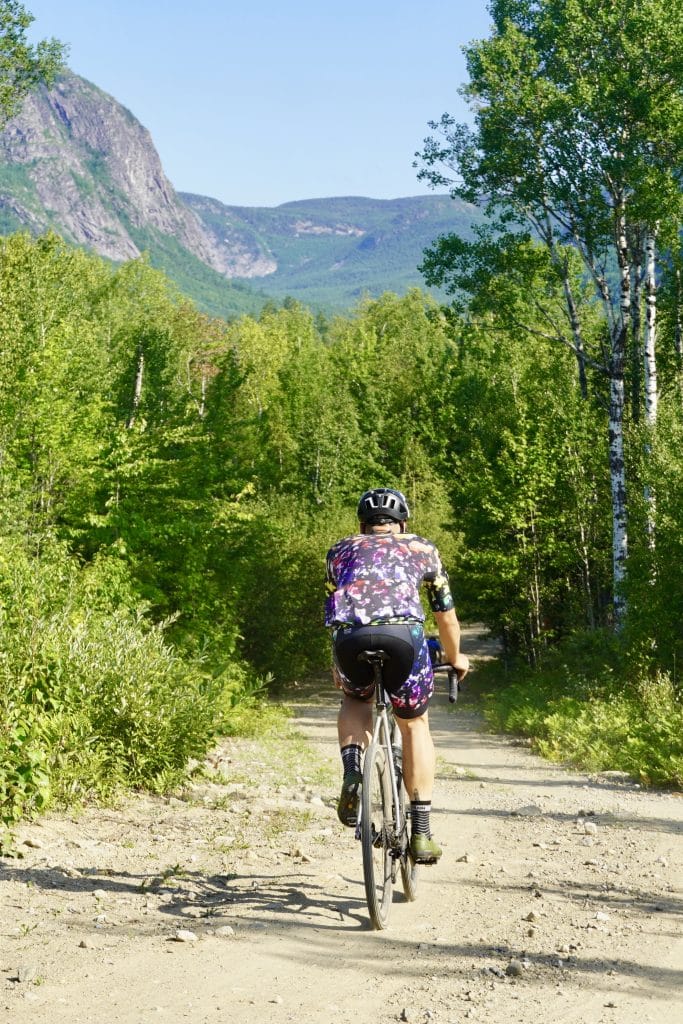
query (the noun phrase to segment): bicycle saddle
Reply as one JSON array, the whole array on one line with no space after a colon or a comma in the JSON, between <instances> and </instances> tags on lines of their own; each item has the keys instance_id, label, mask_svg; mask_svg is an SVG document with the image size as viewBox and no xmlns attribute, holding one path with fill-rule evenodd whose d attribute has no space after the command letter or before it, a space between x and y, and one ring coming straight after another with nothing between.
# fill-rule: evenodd
<instances>
[{"instance_id":1,"label":"bicycle saddle","mask_svg":"<svg viewBox=\"0 0 683 1024\"><path fill-rule=\"evenodd\" d=\"M383 664L391 659L391 655L384 650L378 649L380 650L364 650L359 652L357 656L357 660L371 663L376 662Z\"/></svg>"}]
</instances>

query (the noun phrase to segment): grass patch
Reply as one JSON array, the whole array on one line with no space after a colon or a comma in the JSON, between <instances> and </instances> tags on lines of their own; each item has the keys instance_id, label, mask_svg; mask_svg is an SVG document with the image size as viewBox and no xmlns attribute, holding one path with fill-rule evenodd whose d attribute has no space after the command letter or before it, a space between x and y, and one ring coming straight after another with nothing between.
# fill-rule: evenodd
<instances>
[{"instance_id":1,"label":"grass patch","mask_svg":"<svg viewBox=\"0 0 683 1024\"><path fill-rule=\"evenodd\" d=\"M441 780L456 780L466 778L472 780L477 778L476 774L470 769L465 769L460 766L447 761L439 756L436 763L436 777Z\"/></svg>"},{"instance_id":2,"label":"grass patch","mask_svg":"<svg viewBox=\"0 0 683 1024\"><path fill-rule=\"evenodd\" d=\"M683 703L671 679L665 674L652 675L631 665L609 635L595 634L590 637L580 637L551 655L540 670L533 671L526 666L519 666L506 673L500 664L487 665L480 673L480 684L484 683L485 716L492 728L498 731L531 737L536 751L553 762L567 762L587 771L617 770L625 772L647 785L683 788Z\"/></svg>"},{"instance_id":3,"label":"grass patch","mask_svg":"<svg viewBox=\"0 0 683 1024\"><path fill-rule=\"evenodd\" d=\"M248 693L245 697L239 696L227 715L221 731L225 736L255 739L281 735L287 728L289 713L287 709L283 706L258 697Z\"/></svg>"},{"instance_id":4,"label":"grass patch","mask_svg":"<svg viewBox=\"0 0 683 1024\"><path fill-rule=\"evenodd\" d=\"M312 812L296 810L289 808L276 808L261 814L262 829L261 836L267 840L273 842L288 834L300 834L311 825L313 818Z\"/></svg>"}]
</instances>

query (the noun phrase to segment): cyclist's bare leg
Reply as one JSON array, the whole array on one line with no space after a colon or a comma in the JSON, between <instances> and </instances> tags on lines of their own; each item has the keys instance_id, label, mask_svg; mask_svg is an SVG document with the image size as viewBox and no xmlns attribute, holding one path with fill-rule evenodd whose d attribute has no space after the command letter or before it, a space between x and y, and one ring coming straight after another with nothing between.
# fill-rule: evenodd
<instances>
[{"instance_id":1,"label":"cyclist's bare leg","mask_svg":"<svg viewBox=\"0 0 683 1024\"><path fill-rule=\"evenodd\" d=\"M428 712L419 717L412 719L396 718L403 738L403 772L406 789L411 800L431 801L435 774L435 752L428 721Z\"/></svg>"},{"instance_id":2,"label":"cyclist's bare leg","mask_svg":"<svg viewBox=\"0 0 683 1024\"><path fill-rule=\"evenodd\" d=\"M351 744L357 744L363 749L367 748L372 736L372 711L374 698L365 701L350 697L344 693L338 717L338 733L340 750Z\"/></svg>"},{"instance_id":3,"label":"cyclist's bare leg","mask_svg":"<svg viewBox=\"0 0 683 1024\"><path fill-rule=\"evenodd\" d=\"M338 817L344 825L354 827L357 823L361 776L361 752L367 748L372 736L372 701L362 701L344 694L338 717L338 731L340 750L344 767L344 776L341 793L337 808Z\"/></svg>"}]
</instances>

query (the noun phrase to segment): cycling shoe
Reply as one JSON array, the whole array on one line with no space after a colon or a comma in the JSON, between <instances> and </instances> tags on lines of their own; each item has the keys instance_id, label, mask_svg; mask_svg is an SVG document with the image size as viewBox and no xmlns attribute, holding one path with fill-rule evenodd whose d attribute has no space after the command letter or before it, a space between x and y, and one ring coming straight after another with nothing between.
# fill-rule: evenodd
<instances>
[{"instance_id":1,"label":"cycling shoe","mask_svg":"<svg viewBox=\"0 0 683 1024\"><path fill-rule=\"evenodd\" d=\"M355 827L358 819L358 809L362 776L359 772L352 771L344 775L342 788L337 807L338 817L342 824L348 827Z\"/></svg>"},{"instance_id":2,"label":"cycling shoe","mask_svg":"<svg viewBox=\"0 0 683 1024\"><path fill-rule=\"evenodd\" d=\"M415 864L433 864L437 862L442 855L442 850L432 837L422 834L413 834L410 843L410 855Z\"/></svg>"}]
</instances>

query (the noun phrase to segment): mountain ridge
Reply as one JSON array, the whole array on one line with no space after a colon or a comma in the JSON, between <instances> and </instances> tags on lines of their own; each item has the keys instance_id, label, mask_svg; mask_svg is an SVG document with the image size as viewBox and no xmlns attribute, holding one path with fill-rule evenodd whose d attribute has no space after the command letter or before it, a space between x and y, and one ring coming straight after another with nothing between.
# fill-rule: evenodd
<instances>
[{"instance_id":1,"label":"mountain ridge","mask_svg":"<svg viewBox=\"0 0 683 1024\"><path fill-rule=\"evenodd\" d=\"M335 305L335 296L342 296L344 306L354 305L364 294L379 294L385 290L404 291L412 287L426 287L417 268L423 252L439 235L455 232L470 238L473 223L482 217L476 208L447 196L431 195L379 200L355 196L292 201L273 207L246 207L224 204L217 200L181 191L182 197L216 239L228 237L234 242L238 239L271 268L266 276L258 276L258 288L274 297L285 293L315 306Z\"/></svg>"},{"instance_id":2,"label":"mountain ridge","mask_svg":"<svg viewBox=\"0 0 683 1024\"><path fill-rule=\"evenodd\" d=\"M468 234L478 212L441 195L379 200L363 197L293 200L275 207L244 207L191 193L177 192L165 174L150 133L125 106L90 82L66 70L49 90L42 86L29 95L20 114L0 134L0 230L56 231L72 244L84 246L117 263L138 257L143 252L209 313L229 316L258 309L268 300L290 296L320 308L339 309L353 305L361 295L424 285L417 269L424 248L447 230Z\"/></svg>"}]
</instances>

